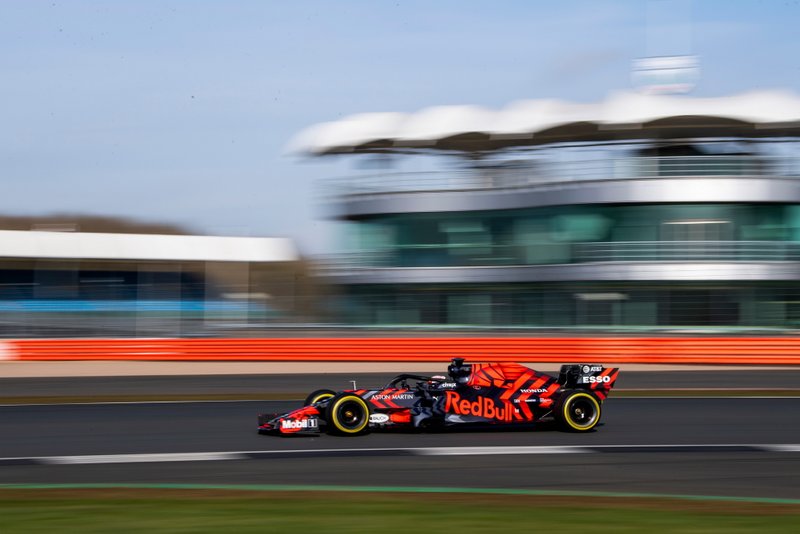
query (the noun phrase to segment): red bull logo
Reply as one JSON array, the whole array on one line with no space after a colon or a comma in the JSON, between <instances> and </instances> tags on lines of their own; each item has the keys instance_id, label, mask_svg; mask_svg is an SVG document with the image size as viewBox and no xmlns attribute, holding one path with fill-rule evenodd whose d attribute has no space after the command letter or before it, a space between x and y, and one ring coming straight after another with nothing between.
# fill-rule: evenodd
<instances>
[{"instance_id":1,"label":"red bull logo","mask_svg":"<svg viewBox=\"0 0 800 534\"><path fill-rule=\"evenodd\" d=\"M498 406L495 401L487 397L479 397L475 400L463 399L457 392L451 391L445 391L445 412L461 415L468 415L490 419L502 422L510 422L523 419L514 407L508 403L503 402L502 406Z\"/></svg>"}]
</instances>

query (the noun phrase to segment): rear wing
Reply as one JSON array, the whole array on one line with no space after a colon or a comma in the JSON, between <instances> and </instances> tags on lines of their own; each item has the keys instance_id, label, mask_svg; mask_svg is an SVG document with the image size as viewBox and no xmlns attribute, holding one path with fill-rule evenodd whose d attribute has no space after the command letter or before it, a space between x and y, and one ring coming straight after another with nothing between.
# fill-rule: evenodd
<instances>
[{"instance_id":1,"label":"rear wing","mask_svg":"<svg viewBox=\"0 0 800 534\"><path fill-rule=\"evenodd\" d=\"M607 368L598 364L570 364L561 366L557 382L566 388L571 388L588 389L596 391L604 391L606 395L610 389L613 388L619 373L619 368Z\"/></svg>"}]
</instances>

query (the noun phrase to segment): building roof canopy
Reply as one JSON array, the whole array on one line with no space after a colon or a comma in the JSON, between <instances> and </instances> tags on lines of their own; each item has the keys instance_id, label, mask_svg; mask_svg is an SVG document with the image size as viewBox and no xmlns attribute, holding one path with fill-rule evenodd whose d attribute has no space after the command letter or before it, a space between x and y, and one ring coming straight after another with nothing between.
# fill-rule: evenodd
<instances>
[{"instance_id":1,"label":"building roof canopy","mask_svg":"<svg viewBox=\"0 0 800 534\"><path fill-rule=\"evenodd\" d=\"M215 262L284 262L297 260L298 255L291 241L286 238L271 238L130 234L28 231L4 231L0 232L0 258L21 258L85 260L184 261Z\"/></svg>"},{"instance_id":2,"label":"building roof canopy","mask_svg":"<svg viewBox=\"0 0 800 534\"><path fill-rule=\"evenodd\" d=\"M515 102L500 110L491 110L476 106L437 106L410 113L366 113L312 126L299 133L289 144L290 151L314 156L347 153L394 152L409 149L478 152L514 147L544 145L552 143L618 141L652 138L711 137L800 137L800 97L792 92L773 90L751 92L733 96L711 98L623 93L613 94L602 102L590 104L548 99Z\"/></svg>"}]
</instances>

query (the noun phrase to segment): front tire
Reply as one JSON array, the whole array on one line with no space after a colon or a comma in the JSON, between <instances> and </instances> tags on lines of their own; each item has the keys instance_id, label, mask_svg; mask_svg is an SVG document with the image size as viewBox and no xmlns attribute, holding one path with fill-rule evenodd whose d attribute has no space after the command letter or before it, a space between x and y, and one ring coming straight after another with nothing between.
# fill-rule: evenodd
<instances>
[{"instance_id":1,"label":"front tire","mask_svg":"<svg viewBox=\"0 0 800 534\"><path fill-rule=\"evenodd\" d=\"M573 391L565 394L559 402L557 408L557 416L562 429L573 432L587 432L593 429L599 423L601 416L601 407L600 403L596 397L590 393L582 391Z\"/></svg>"},{"instance_id":2,"label":"front tire","mask_svg":"<svg viewBox=\"0 0 800 534\"><path fill-rule=\"evenodd\" d=\"M328 423L329 430L335 433L345 435L356 435L365 432L368 426L370 410L366 402L360 397L356 395L347 393L343 393L334 397L329 401L326 413L326 419Z\"/></svg>"},{"instance_id":3,"label":"front tire","mask_svg":"<svg viewBox=\"0 0 800 534\"><path fill-rule=\"evenodd\" d=\"M320 389L314 391L307 396L304 402L304 406L309 406L317 403L323 400L329 399L335 396L335 391L327 389Z\"/></svg>"}]
</instances>

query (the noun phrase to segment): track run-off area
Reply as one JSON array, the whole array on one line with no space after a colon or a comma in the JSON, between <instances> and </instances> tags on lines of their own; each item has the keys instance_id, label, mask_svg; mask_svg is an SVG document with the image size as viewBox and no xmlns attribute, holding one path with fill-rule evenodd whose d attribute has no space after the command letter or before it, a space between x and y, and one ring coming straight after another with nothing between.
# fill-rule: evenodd
<instances>
[{"instance_id":1,"label":"track run-off area","mask_svg":"<svg viewBox=\"0 0 800 534\"><path fill-rule=\"evenodd\" d=\"M256 434L256 413L285 411L298 405L298 401L152 402L0 406L0 484L212 484L313 486L318 487L465 488L565 492L686 495L800 500L800 414L800 397L737 396L664 398L665 397L611 397L604 405L603 422L594 433L568 434L546 427L530 430L497 430L426 433L384 432L355 437L275 437Z\"/></svg>"}]
</instances>

